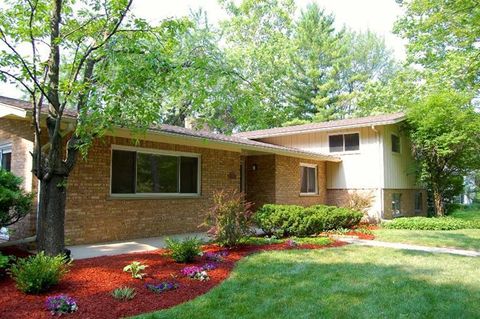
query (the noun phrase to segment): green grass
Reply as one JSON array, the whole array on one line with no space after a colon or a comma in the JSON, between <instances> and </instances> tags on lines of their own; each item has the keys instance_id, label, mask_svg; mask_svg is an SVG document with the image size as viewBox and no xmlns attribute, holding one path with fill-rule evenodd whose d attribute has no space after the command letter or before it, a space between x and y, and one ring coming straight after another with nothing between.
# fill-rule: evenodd
<instances>
[{"instance_id":1,"label":"green grass","mask_svg":"<svg viewBox=\"0 0 480 319\"><path fill-rule=\"evenodd\" d=\"M418 230L388 229L381 229L373 231L377 241L381 241L405 243L423 245L435 247L445 247L458 248L472 250L480 250L480 229L474 229L454 230L446 231Z\"/></svg>"},{"instance_id":2,"label":"green grass","mask_svg":"<svg viewBox=\"0 0 480 319\"><path fill-rule=\"evenodd\" d=\"M480 205L476 204L477 205L473 205L457 209L448 215L455 218L457 218L468 221L480 222Z\"/></svg>"},{"instance_id":3,"label":"green grass","mask_svg":"<svg viewBox=\"0 0 480 319\"><path fill-rule=\"evenodd\" d=\"M166 310L140 316L138 318L301 318L478 318L480 311L480 278L479 274L480 258L461 257L443 254L434 254L379 248L350 246L339 248L316 250L300 250L265 252L247 257L238 263L230 278L206 294L184 304Z\"/></svg>"}]
</instances>

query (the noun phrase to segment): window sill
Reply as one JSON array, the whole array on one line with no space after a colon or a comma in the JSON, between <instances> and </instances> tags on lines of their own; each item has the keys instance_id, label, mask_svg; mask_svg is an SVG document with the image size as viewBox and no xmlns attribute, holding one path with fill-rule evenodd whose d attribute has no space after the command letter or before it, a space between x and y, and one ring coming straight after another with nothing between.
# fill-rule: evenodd
<instances>
[{"instance_id":1,"label":"window sill","mask_svg":"<svg viewBox=\"0 0 480 319\"><path fill-rule=\"evenodd\" d=\"M333 156L336 155L358 155L362 153L359 151L349 151L347 152L329 152L329 154Z\"/></svg>"},{"instance_id":2,"label":"window sill","mask_svg":"<svg viewBox=\"0 0 480 319\"><path fill-rule=\"evenodd\" d=\"M310 197L321 196L317 193L300 193L299 196L302 197Z\"/></svg>"},{"instance_id":3,"label":"window sill","mask_svg":"<svg viewBox=\"0 0 480 319\"><path fill-rule=\"evenodd\" d=\"M110 194L108 198L110 200L162 200L183 199L199 199L203 197L199 194Z\"/></svg>"}]
</instances>

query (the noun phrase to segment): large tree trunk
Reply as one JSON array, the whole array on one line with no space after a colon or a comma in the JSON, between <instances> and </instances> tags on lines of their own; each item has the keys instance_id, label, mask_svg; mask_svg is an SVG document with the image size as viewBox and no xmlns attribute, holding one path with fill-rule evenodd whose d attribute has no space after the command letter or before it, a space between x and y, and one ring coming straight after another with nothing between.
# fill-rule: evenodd
<instances>
[{"instance_id":1,"label":"large tree trunk","mask_svg":"<svg viewBox=\"0 0 480 319\"><path fill-rule=\"evenodd\" d=\"M43 251L48 255L54 256L64 252L64 229L65 213L66 191L66 176L54 175L47 181L42 181L41 185L39 205L39 228L37 232L38 250Z\"/></svg>"},{"instance_id":2,"label":"large tree trunk","mask_svg":"<svg viewBox=\"0 0 480 319\"><path fill-rule=\"evenodd\" d=\"M441 193L436 189L433 190L433 195L435 211L436 215L440 217L440 216L444 216L445 212L444 211L443 201L443 197Z\"/></svg>"}]
</instances>

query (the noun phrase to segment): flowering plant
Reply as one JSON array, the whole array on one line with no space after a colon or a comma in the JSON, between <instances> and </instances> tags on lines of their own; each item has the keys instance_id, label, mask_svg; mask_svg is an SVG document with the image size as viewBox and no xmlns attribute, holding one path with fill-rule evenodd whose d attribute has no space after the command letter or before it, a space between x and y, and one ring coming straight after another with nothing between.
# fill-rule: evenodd
<instances>
[{"instance_id":1,"label":"flowering plant","mask_svg":"<svg viewBox=\"0 0 480 319\"><path fill-rule=\"evenodd\" d=\"M295 247L299 245L300 244L296 241L292 239L288 239L286 242L287 246L291 247Z\"/></svg>"},{"instance_id":2,"label":"flowering plant","mask_svg":"<svg viewBox=\"0 0 480 319\"><path fill-rule=\"evenodd\" d=\"M218 268L217 264L215 263L207 263L202 266L202 270L212 270Z\"/></svg>"},{"instance_id":3,"label":"flowering plant","mask_svg":"<svg viewBox=\"0 0 480 319\"><path fill-rule=\"evenodd\" d=\"M190 278L202 281L206 281L210 279L207 272L204 267L192 266L188 267L186 267L181 270L181 273L186 276ZM210 268L213 269L215 268Z\"/></svg>"},{"instance_id":4,"label":"flowering plant","mask_svg":"<svg viewBox=\"0 0 480 319\"><path fill-rule=\"evenodd\" d=\"M225 259L223 258L228 255L228 252L226 251L221 251L216 253L214 252L207 252L202 255L208 260L216 262L221 262Z\"/></svg>"},{"instance_id":5,"label":"flowering plant","mask_svg":"<svg viewBox=\"0 0 480 319\"><path fill-rule=\"evenodd\" d=\"M180 286L176 283L172 282L162 282L158 284L147 284L145 285L147 289L151 291L156 293L160 293L171 290L177 289Z\"/></svg>"},{"instance_id":6,"label":"flowering plant","mask_svg":"<svg viewBox=\"0 0 480 319\"><path fill-rule=\"evenodd\" d=\"M53 314L51 315L60 314L72 313L78 310L78 307L74 299L65 295L57 295L59 296L55 296L47 298L46 305L47 310L48 310Z\"/></svg>"}]
</instances>

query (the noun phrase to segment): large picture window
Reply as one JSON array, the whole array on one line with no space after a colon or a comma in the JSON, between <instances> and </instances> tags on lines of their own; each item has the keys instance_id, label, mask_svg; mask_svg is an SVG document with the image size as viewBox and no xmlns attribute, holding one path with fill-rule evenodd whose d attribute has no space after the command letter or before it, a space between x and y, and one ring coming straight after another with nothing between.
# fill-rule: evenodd
<instances>
[{"instance_id":1,"label":"large picture window","mask_svg":"<svg viewBox=\"0 0 480 319\"><path fill-rule=\"evenodd\" d=\"M358 151L360 142L359 133L354 133L350 134L329 135L329 150L331 153L340 152L347 152Z\"/></svg>"},{"instance_id":2,"label":"large picture window","mask_svg":"<svg viewBox=\"0 0 480 319\"><path fill-rule=\"evenodd\" d=\"M301 170L301 186L300 193L303 194L317 194L317 168L315 165L301 164L300 168Z\"/></svg>"},{"instance_id":3,"label":"large picture window","mask_svg":"<svg viewBox=\"0 0 480 319\"><path fill-rule=\"evenodd\" d=\"M11 162L12 148L10 144L6 145L4 145L0 146L0 167L5 170L10 171L11 171Z\"/></svg>"},{"instance_id":4,"label":"large picture window","mask_svg":"<svg viewBox=\"0 0 480 319\"><path fill-rule=\"evenodd\" d=\"M199 157L195 155L190 155L170 153L166 154L160 153L114 149L112 152L112 159L111 194L199 194Z\"/></svg>"}]
</instances>

